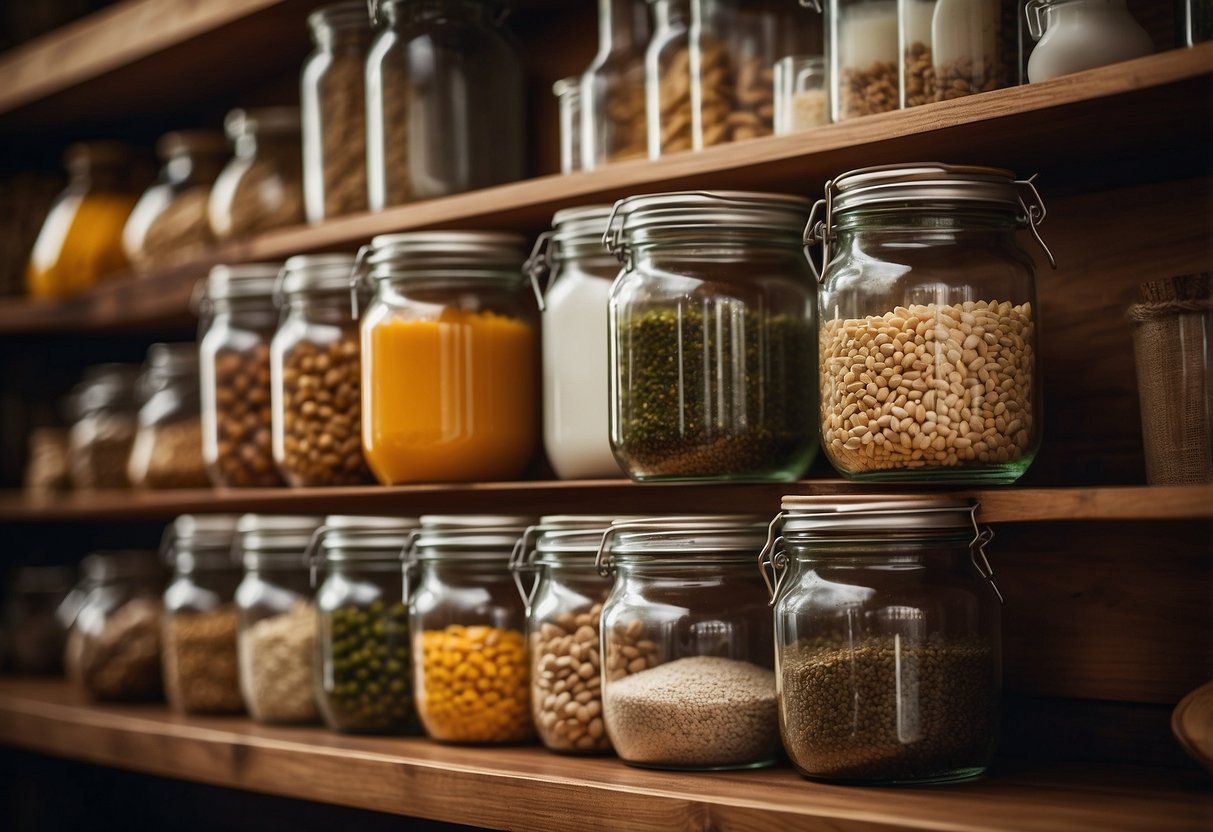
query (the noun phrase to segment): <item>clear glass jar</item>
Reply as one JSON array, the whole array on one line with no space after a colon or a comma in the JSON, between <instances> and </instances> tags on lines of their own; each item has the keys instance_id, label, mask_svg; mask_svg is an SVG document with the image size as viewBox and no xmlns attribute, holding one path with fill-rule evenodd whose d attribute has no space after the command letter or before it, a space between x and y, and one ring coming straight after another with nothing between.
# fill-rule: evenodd
<instances>
[{"instance_id":1,"label":"clear glass jar","mask_svg":"<svg viewBox=\"0 0 1213 832\"><path fill-rule=\"evenodd\" d=\"M363 445L369 465L381 483L460 482L515 479L526 467L538 443L538 335L534 314L522 295L524 240L513 234L451 231L383 235L373 239L365 260L375 297L362 318Z\"/></svg>"},{"instance_id":2,"label":"clear glass jar","mask_svg":"<svg viewBox=\"0 0 1213 832\"><path fill-rule=\"evenodd\" d=\"M511 552L534 518L482 516L422 516L420 530L412 542L408 555L409 571L415 588L411 596L410 626L413 636L414 683L418 714L428 736L442 742L486 744L521 742L534 737L525 633L526 613L508 569Z\"/></svg>"},{"instance_id":3,"label":"clear glass jar","mask_svg":"<svg viewBox=\"0 0 1213 832\"><path fill-rule=\"evenodd\" d=\"M691 53L690 46L690 0L648 0L653 9L653 30L645 56L646 121L649 159L692 149Z\"/></svg>"},{"instance_id":4,"label":"clear glass jar","mask_svg":"<svg viewBox=\"0 0 1213 832\"><path fill-rule=\"evenodd\" d=\"M402 554L418 521L414 518L329 516L315 535L309 554L314 585L318 569L326 574L315 599L319 625L317 631L317 695L322 716L330 729L344 733L407 734L419 731L414 707L408 597L406 593Z\"/></svg>"},{"instance_id":5,"label":"clear glass jar","mask_svg":"<svg viewBox=\"0 0 1213 832\"><path fill-rule=\"evenodd\" d=\"M1019 0L899 0L900 106L909 107L1004 88L1018 83Z\"/></svg>"},{"instance_id":6,"label":"clear glass jar","mask_svg":"<svg viewBox=\"0 0 1213 832\"><path fill-rule=\"evenodd\" d=\"M1034 84L1060 76L1148 55L1154 52L1152 39L1129 11L1126 0L1027 0L1025 7L1029 33L1036 44L1032 49L1027 65L1028 80Z\"/></svg>"},{"instance_id":7,"label":"clear glass jar","mask_svg":"<svg viewBox=\"0 0 1213 832\"><path fill-rule=\"evenodd\" d=\"M588 206L559 210L553 218L553 230L542 235L527 266L542 310L543 436L547 459L561 479L585 479L621 476L609 442L608 355L607 309L611 284L619 272L619 263L603 248L602 239L611 211L611 206ZM544 273L550 275L545 295L540 295L539 280Z\"/></svg>"},{"instance_id":8,"label":"clear glass jar","mask_svg":"<svg viewBox=\"0 0 1213 832\"><path fill-rule=\"evenodd\" d=\"M298 255L286 261L277 293L283 316L271 343L271 363L274 459L284 479L292 486L328 486L365 484L374 480L363 458L361 431L361 369L358 321L351 313L349 288L355 257L342 254Z\"/></svg>"},{"instance_id":9,"label":"clear glass jar","mask_svg":"<svg viewBox=\"0 0 1213 832\"><path fill-rule=\"evenodd\" d=\"M759 563L773 595L781 736L788 755L799 772L814 779L875 783L947 782L981 776L992 757L998 732L1001 675L1000 600L983 548L991 535L976 528L976 503L950 497L804 497L786 498Z\"/></svg>"},{"instance_id":10,"label":"clear glass jar","mask_svg":"<svg viewBox=\"0 0 1213 832\"><path fill-rule=\"evenodd\" d=\"M552 91L557 100L559 130L561 173L568 174L585 169L582 153L582 99L579 79L574 76L555 81Z\"/></svg>"},{"instance_id":11,"label":"clear glass jar","mask_svg":"<svg viewBox=\"0 0 1213 832\"><path fill-rule=\"evenodd\" d=\"M768 524L759 518L735 516L665 517L616 522L602 539L598 563L603 575L614 574L614 586L602 609L602 699L606 729L620 758L629 764L657 768L700 770L753 768L773 764L778 754L779 742L772 627L763 581L753 566L765 539Z\"/></svg>"},{"instance_id":12,"label":"clear glass jar","mask_svg":"<svg viewBox=\"0 0 1213 832\"><path fill-rule=\"evenodd\" d=\"M252 718L262 723L309 723L318 721L314 664L317 625L306 553L314 531L321 525L323 517L247 515L241 517L237 525L237 552L245 572L235 594L238 617L237 637L241 692L244 704Z\"/></svg>"},{"instance_id":13,"label":"clear glass jar","mask_svg":"<svg viewBox=\"0 0 1213 832\"><path fill-rule=\"evenodd\" d=\"M776 135L786 135L812 129L829 123L825 65L823 57L816 55L791 55L780 59L775 65L774 72L775 98L775 112L774 131Z\"/></svg>"},{"instance_id":14,"label":"clear glass jar","mask_svg":"<svg viewBox=\"0 0 1213 832\"><path fill-rule=\"evenodd\" d=\"M1034 262L1016 241L1016 231L1029 226L1034 233L1045 212L1034 185L1000 169L925 163L862 169L841 176L827 186L827 217L808 230L810 240L826 238L820 302L819 338L822 444L833 466L850 479L1010 483L1026 472L1039 446L1041 431Z\"/></svg>"},{"instance_id":15,"label":"clear glass jar","mask_svg":"<svg viewBox=\"0 0 1213 832\"><path fill-rule=\"evenodd\" d=\"M139 410L138 424L127 465L127 475L132 486L151 489L202 488L210 484L203 452L200 397L198 345L191 343L154 344L149 348L140 384L143 389L143 403Z\"/></svg>"},{"instance_id":16,"label":"clear glass jar","mask_svg":"<svg viewBox=\"0 0 1213 832\"><path fill-rule=\"evenodd\" d=\"M181 515L166 530L162 550L174 576L164 594L165 624L163 640L164 687L169 703L178 712L189 714L230 714L244 711L240 687L238 652L238 613L234 601L235 591L241 579L240 564L231 557L237 519L235 515Z\"/></svg>"},{"instance_id":17,"label":"clear glass jar","mask_svg":"<svg viewBox=\"0 0 1213 832\"><path fill-rule=\"evenodd\" d=\"M525 532L509 563L526 607L532 718L540 739L548 749L559 753L588 754L608 752L612 749L602 716L600 644L601 610L613 583L597 572L595 557L605 531L616 518L603 516L547 516Z\"/></svg>"},{"instance_id":18,"label":"clear glass jar","mask_svg":"<svg viewBox=\"0 0 1213 832\"><path fill-rule=\"evenodd\" d=\"M900 101L898 0L808 0L819 8L825 4L825 54L831 86L830 95L831 121L836 122L856 117L899 109Z\"/></svg>"},{"instance_id":19,"label":"clear glass jar","mask_svg":"<svg viewBox=\"0 0 1213 832\"><path fill-rule=\"evenodd\" d=\"M74 569L63 566L25 566L17 568L10 573L3 614L8 664L15 673L26 675L56 675L62 672L67 633L58 616L58 611L73 588Z\"/></svg>"},{"instance_id":20,"label":"clear glass jar","mask_svg":"<svg viewBox=\"0 0 1213 832\"><path fill-rule=\"evenodd\" d=\"M136 433L138 408L135 390L138 369L133 365L117 364L102 364L86 368L81 382L77 387L73 397L76 419L70 430L68 455L72 488L86 490L130 487L127 465Z\"/></svg>"},{"instance_id":21,"label":"clear glass jar","mask_svg":"<svg viewBox=\"0 0 1213 832\"><path fill-rule=\"evenodd\" d=\"M813 405L813 283L801 246L801 231L809 211L808 201L783 195L693 192L632 197L619 202L608 234L610 247L625 264L609 295L610 441L619 464L633 479L797 479L814 456Z\"/></svg>"},{"instance_id":22,"label":"clear glass jar","mask_svg":"<svg viewBox=\"0 0 1213 832\"><path fill-rule=\"evenodd\" d=\"M443 196L521 179L524 174L524 97L522 64L511 37L502 26L503 10L498 0L428 0L424 2L378 0L378 30L366 63L369 203L373 210L426 198Z\"/></svg>"},{"instance_id":23,"label":"clear glass jar","mask_svg":"<svg viewBox=\"0 0 1213 832\"><path fill-rule=\"evenodd\" d=\"M645 50L649 35L647 8L642 0L598 0L598 51L579 81L582 106L582 160L586 169L595 169L611 162L647 158L647 140L645 116Z\"/></svg>"},{"instance_id":24,"label":"clear glass jar","mask_svg":"<svg viewBox=\"0 0 1213 832\"><path fill-rule=\"evenodd\" d=\"M1213 39L1213 5L1207 0L1175 0L1175 13L1176 45L1182 47L1192 47L1199 43Z\"/></svg>"},{"instance_id":25,"label":"clear glass jar","mask_svg":"<svg viewBox=\"0 0 1213 832\"><path fill-rule=\"evenodd\" d=\"M271 229L303 223L305 218L302 185L302 160L299 108L277 107L248 110L232 110L225 119L225 130L234 147L234 158L227 164L214 183L208 202L208 217L212 232L219 242L249 237Z\"/></svg>"},{"instance_id":26,"label":"clear glass jar","mask_svg":"<svg viewBox=\"0 0 1213 832\"><path fill-rule=\"evenodd\" d=\"M163 605L161 599L164 575L154 553L137 551L95 552L81 562L81 579L71 603L65 602L63 620L69 630L64 662L70 682L88 697L107 701L148 701L162 699L161 641L163 626Z\"/></svg>"},{"instance_id":27,"label":"clear glass jar","mask_svg":"<svg viewBox=\"0 0 1213 832\"><path fill-rule=\"evenodd\" d=\"M122 240L126 257L136 269L143 270L186 261L198 255L214 242L208 219L208 202L211 188L227 160L228 150L224 136L218 132L198 130L171 132L161 137L155 147L162 164L158 181L145 191L135 205L123 229Z\"/></svg>"},{"instance_id":28,"label":"clear glass jar","mask_svg":"<svg viewBox=\"0 0 1213 832\"><path fill-rule=\"evenodd\" d=\"M308 23L315 49L304 64L301 81L301 110L304 196L308 222L315 223L333 217L367 210L365 61L373 33L366 1L355 0L322 7L308 15Z\"/></svg>"},{"instance_id":29,"label":"clear glass jar","mask_svg":"<svg viewBox=\"0 0 1213 832\"><path fill-rule=\"evenodd\" d=\"M212 268L204 287L204 300L199 349L202 404L203 451L212 484L231 487L274 486L283 484L274 462L272 443L271 373L270 346L279 318L272 298L280 265L263 263Z\"/></svg>"}]
</instances>

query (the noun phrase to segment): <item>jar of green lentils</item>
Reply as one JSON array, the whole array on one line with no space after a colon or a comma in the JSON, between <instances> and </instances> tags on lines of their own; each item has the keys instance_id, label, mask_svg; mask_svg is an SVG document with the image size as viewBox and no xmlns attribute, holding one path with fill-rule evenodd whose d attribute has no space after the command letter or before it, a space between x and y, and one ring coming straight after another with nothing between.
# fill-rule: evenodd
<instances>
[{"instance_id":1,"label":"jar of green lentils","mask_svg":"<svg viewBox=\"0 0 1213 832\"><path fill-rule=\"evenodd\" d=\"M314 536L309 552L313 584L321 571L324 575L315 600L318 618L317 645L318 668L316 680L318 704L327 726L342 733L401 734L417 732L412 686L408 609L401 555L417 522L414 518L329 516Z\"/></svg>"}]
</instances>

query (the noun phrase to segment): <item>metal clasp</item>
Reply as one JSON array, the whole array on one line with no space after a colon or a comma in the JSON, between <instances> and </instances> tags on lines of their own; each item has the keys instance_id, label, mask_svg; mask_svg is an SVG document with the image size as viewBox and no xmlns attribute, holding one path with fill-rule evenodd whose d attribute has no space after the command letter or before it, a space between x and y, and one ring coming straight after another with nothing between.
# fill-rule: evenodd
<instances>
[{"instance_id":1,"label":"metal clasp","mask_svg":"<svg viewBox=\"0 0 1213 832\"><path fill-rule=\"evenodd\" d=\"M356 322L360 312L358 295L363 283L363 277L370 272L365 267L367 258L372 250L372 246L368 244L359 248L350 274L350 296L352 317Z\"/></svg>"},{"instance_id":2,"label":"metal clasp","mask_svg":"<svg viewBox=\"0 0 1213 832\"><path fill-rule=\"evenodd\" d=\"M529 618L539 582L538 576L540 569L534 564L535 539L543 530L543 526L535 525L527 528L515 544L511 553L508 566L524 603L525 613ZM529 591L524 585L523 574L534 576Z\"/></svg>"},{"instance_id":3,"label":"metal clasp","mask_svg":"<svg viewBox=\"0 0 1213 832\"><path fill-rule=\"evenodd\" d=\"M799 0L799 4L803 7L811 9L819 13L823 11L821 0Z\"/></svg>"},{"instance_id":4,"label":"metal clasp","mask_svg":"<svg viewBox=\"0 0 1213 832\"><path fill-rule=\"evenodd\" d=\"M410 581L417 570L418 561L416 551L416 545L421 533L419 529L414 529L409 531L407 538L399 556L402 564L402 601L407 607L411 591Z\"/></svg>"},{"instance_id":5,"label":"metal clasp","mask_svg":"<svg viewBox=\"0 0 1213 832\"><path fill-rule=\"evenodd\" d=\"M977 523L977 513L980 508L980 502L975 502L971 509L970 514L972 524L975 535L969 545L972 562L982 577L989 581L1000 603L1005 605L1005 598L993 580L994 572L985 552L985 547L994 538L994 532L988 527L982 529Z\"/></svg>"},{"instance_id":6,"label":"metal clasp","mask_svg":"<svg viewBox=\"0 0 1213 832\"><path fill-rule=\"evenodd\" d=\"M767 539L758 557L759 569L770 595L769 606L774 606L778 599L784 579L788 572L789 560L783 547L783 539L776 530L786 516L786 512L780 511L769 525Z\"/></svg>"},{"instance_id":7,"label":"metal clasp","mask_svg":"<svg viewBox=\"0 0 1213 832\"><path fill-rule=\"evenodd\" d=\"M1047 256L1053 269L1057 269L1057 263L1055 257L1045 243L1039 232L1039 226L1047 216L1047 211L1042 198L1035 184L1038 174L1034 174L1025 180L1015 180L1015 184L1018 188L1020 205L1024 210L1024 218L1034 239ZM1025 200L1025 190L1030 198Z\"/></svg>"},{"instance_id":8,"label":"metal clasp","mask_svg":"<svg viewBox=\"0 0 1213 832\"><path fill-rule=\"evenodd\" d=\"M314 589L317 584L319 559L318 554L319 544L330 528L323 525L314 530L304 551L304 560L309 569L309 586Z\"/></svg>"},{"instance_id":9,"label":"metal clasp","mask_svg":"<svg viewBox=\"0 0 1213 832\"><path fill-rule=\"evenodd\" d=\"M818 283L823 281L825 269L831 259L830 244L836 237L833 227L833 208L834 180L828 180L825 186L825 197L816 201L812 209L802 237L804 252ZM819 241L822 245L822 260L819 268L810 250ZM824 208L824 218L821 216Z\"/></svg>"},{"instance_id":10,"label":"metal clasp","mask_svg":"<svg viewBox=\"0 0 1213 832\"><path fill-rule=\"evenodd\" d=\"M543 289L540 284L540 276L549 277L552 269L551 258L551 242L554 236L554 231L548 230L539 235L533 247L530 255L523 265L523 271L528 277L536 298L540 313L546 311Z\"/></svg>"},{"instance_id":11,"label":"metal clasp","mask_svg":"<svg viewBox=\"0 0 1213 832\"><path fill-rule=\"evenodd\" d=\"M1042 14L1043 7L1047 4L1045 0L1027 0L1024 9L1028 31L1034 41L1039 41L1043 36L1045 29Z\"/></svg>"}]
</instances>

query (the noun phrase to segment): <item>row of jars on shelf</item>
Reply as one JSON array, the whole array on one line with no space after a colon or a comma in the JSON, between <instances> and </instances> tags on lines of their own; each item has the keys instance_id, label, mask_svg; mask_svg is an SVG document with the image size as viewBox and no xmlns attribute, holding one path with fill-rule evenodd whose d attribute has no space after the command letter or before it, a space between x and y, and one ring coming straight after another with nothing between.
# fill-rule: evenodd
<instances>
[{"instance_id":1,"label":"row of jars on shelf","mask_svg":"<svg viewBox=\"0 0 1213 832\"><path fill-rule=\"evenodd\" d=\"M166 698L184 713L248 713L267 723L323 722L342 733L425 734L444 743L500 744L540 739L552 751L573 754L615 753L633 765L687 769L752 768L774 763L782 745L798 769L810 777L856 781L917 781L973 778L985 769L996 741L1000 682L999 604L970 501L936 497L787 498L777 519L743 516L631 518L556 516L534 521L513 516L339 517L318 518L269 516L182 516L170 527L163 550L175 574L161 597L156 562L127 552L88 559L84 597L71 608L66 667L87 694L105 700Z\"/></svg>"}]
</instances>

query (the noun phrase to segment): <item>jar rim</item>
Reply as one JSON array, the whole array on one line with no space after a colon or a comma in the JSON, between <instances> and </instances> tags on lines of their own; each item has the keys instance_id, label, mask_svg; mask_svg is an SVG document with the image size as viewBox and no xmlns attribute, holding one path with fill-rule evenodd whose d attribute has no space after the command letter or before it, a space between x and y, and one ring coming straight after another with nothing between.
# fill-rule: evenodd
<instances>
[{"instance_id":1,"label":"jar rim","mask_svg":"<svg viewBox=\"0 0 1213 832\"><path fill-rule=\"evenodd\" d=\"M245 298L268 298L272 297L279 274L282 268L281 264L261 262L230 265L225 264L214 266L204 280L205 296L212 301Z\"/></svg>"},{"instance_id":2,"label":"jar rim","mask_svg":"<svg viewBox=\"0 0 1213 832\"><path fill-rule=\"evenodd\" d=\"M228 152L228 143L223 133L215 130L193 129L172 131L164 134L157 140L155 147L157 155L163 162L179 154L225 156Z\"/></svg>"},{"instance_id":3,"label":"jar rim","mask_svg":"<svg viewBox=\"0 0 1213 832\"><path fill-rule=\"evenodd\" d=\"M525 240L521 235L503 232L452 231L422 231L375 236L365 251L365 262L373 281L451 276L481 280L487 279L499 281L507 277L520 283L525 279L521 267L526 257Z\"/></svg>"},{"instance_id":4,"label":"jar rim","mask_svg":"<svg viewBox=\"0 0 1213 832\"><path fill-rule=\"evenodd\" d=\"M349 293L356 260L354 255L343 253L295 255L284 262L280 275L281 292L288 298L301 294Z\"/></svg>"},{"instance_id":5,"label":"jar rim","mask_svg":"<svg viewBox=\"0 0 1213 832\"><path fill-rule=\"evenodd\" d=\"M881 494L819 496L788 495L782 499L782 513L775 519L785 538L794 539L847 535L890 535L909 532L965 532L974 530L976 523L974 515L980 504L974 499L944 495Z\"/></svg>"},{"instance_id":6,"label":"jar rim","mask_svg":"<svg viewBox=\"0 0 1213 832\"><path fill-rule=\"evenodd\" d=\"M838 214L861 208L919 208L927 206L959 207L983 204L1017 212L1025 210L1014 172L1003 168L923 162L896 165L872 166L849 171L837 177L826 186L831 195L833 211Z\"/></svg>"},{"instance_id":7,"label":"jar rim","mask_svg":"<svg viewBox=\"0 0 1213 832\"><path fill-rule=\"evenodd\" d=\"M774 232L788 235L798 246L813 205L807 198L787 194L737 191L682 191L629 196L616 202L604 238L607 249L617 254L655 232L675 230L719 232L721 227L737 230Z\"/></svg>"},{"instance_id":8,"label":"jar rim","mask_svg":"<svg viewBox=\"0 0 1213 832\"><path fill-rule=\"evenodd\" d=\"M345 30L356 29L364 29L370 32L373 28L368 6L365 0L351 0L347 2L341 2L328 5L318 8L309 14L306 21L310 30L314 31L326 27Z\"/></svg>"},{"instance_id":9,"label":"jar rim","mask_svg":"<svg viewBox=\"0 0 1213 832\"><path fill-rule=\"evenodd\" d=\"M287 134L298 133L301 129L301 119L299 107L281 106L246 109L239 108L229 111L224 120L224 130L229 139L234 141L242 136L253 134Z\"/></svg>"},{"instance_id":10,"label":"jar rim","mask_svg":"<svg viewBox=\"0 0 1213 832\"><path fill-rule=\"evenodd\" d=\"M316 532L317 538L316 543L325 562L402 562L405 550L420 524L417 517L344 515L328 515Z\"/></svg>"},{"instance_id":11,"label":"jar rim","mask_svg":"<svg viewBox=\"0 0 1213 832\"><path fill-rule=\"evenodd\" d=\"M602 538L601 551L613 558L660 556L664 559L674 556L708 556L727 553L744 552L749 556L756 556L765 542L769 526L767 519L756 515L689 515L681 516L654 517L615 522Z\"/></svg>"}]
</instances>

